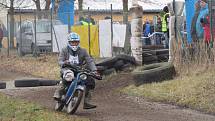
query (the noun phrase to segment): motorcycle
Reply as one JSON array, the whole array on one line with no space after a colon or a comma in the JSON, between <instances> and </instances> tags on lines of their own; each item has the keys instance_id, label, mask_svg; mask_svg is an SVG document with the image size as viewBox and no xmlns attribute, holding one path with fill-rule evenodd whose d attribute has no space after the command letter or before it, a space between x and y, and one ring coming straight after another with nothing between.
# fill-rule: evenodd
<instances>
[{"instance_id":1,"label":"motorcycle","mask_svg":"<svg viewBox=\"0 0 215 121\"><path fill-rule=\"evenodd\" d=\"M74 114L78 108L85 93L86 87L87 78L90 77L94 78L95 79L102 80L102 77L99 75L94 73L89 70L75 66L69 65L64 65L64 67L68 68L68 70L64 76L63 75L63 79L67 81L68 84L69 82L69 86L66 87L65 91L66 93L62 95L61 99L57 101L56 100L55 110L58 111L62 111L64 107L65 107L68 114Z\"/></svg>"}]
</instances>

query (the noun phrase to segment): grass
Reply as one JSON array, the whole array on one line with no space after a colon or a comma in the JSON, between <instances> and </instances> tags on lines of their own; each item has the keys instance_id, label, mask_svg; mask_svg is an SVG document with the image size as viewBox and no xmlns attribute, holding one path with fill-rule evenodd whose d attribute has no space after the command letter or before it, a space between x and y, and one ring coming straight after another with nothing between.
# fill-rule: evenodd
<instances>
[{"instance_id":1,"label":"grass","mask_svg":"<svg viewBox=\"0 0 215 121\"><path fill-rule=\"evenodd\" d=\"M89 121L88 119L82 118L76 116L72 116L61 113L50 111L39 106L35 104L23 101L24 100L13 99L4 95L0 94L0 121Z\"/></svg>"},{"instance_id":2,"label":"grass","mask_svg":"<svg viewBox=\"0 0 215 121\"><path fill-rule=\"evenodd\" d=\"M215 71L210 71L203 73L200 75L195 74L187 76L179 77L175 79L170 81L166 81L158 83L154 83L142 85L138 87L131 85L121 90L121 92L134 96L142 96L147 99L154 101L164 102L171 103L185 107L187 107L202 111L209 113L215 114L215 79L214 74L215 76Z\"/></svg>"},{"instance_id":3,"label":"grass","mask_svg":"<svg viewBox=\"0 0 215 121\"><path fill-rule=\"evenodd\" d=\"M34 76L46 78L51 79L58 79L60 78L59 74L60 70L58 63L58 59L57 55L48 55L35 58L36 57L22 57L22 58L15 55L12 55L8 57L2 56L0 56L0 68L10 70L8 71L13 71L25 73L30 74Z\"/></svg>"}]
</instances>

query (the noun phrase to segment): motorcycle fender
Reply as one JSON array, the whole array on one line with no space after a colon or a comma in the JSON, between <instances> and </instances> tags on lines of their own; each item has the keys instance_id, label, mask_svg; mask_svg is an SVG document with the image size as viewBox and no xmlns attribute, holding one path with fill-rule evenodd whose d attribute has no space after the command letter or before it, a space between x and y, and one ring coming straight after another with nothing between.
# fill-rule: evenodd
<instances>
[{"instance_id":1,"label":"motorcycle fender","mask_svg":"<svg viewBox=\"0 0 215 121\"><path fill-rule=\"evenodd\" d=\"M85 87L80 85L78 85L76 89L83 90L84 92L85 88Z\"/></svg>"}]
</instances>

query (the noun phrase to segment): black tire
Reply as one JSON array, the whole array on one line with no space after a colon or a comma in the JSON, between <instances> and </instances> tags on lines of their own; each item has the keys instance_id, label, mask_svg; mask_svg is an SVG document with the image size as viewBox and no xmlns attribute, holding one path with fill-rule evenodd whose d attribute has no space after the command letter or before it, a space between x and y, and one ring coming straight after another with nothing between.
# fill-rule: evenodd
<instances>
[{"instance_id":1,"label":"black tire","mask_svg":"<svg viewBox=\"0 0 215 121\"><path fill-rule=\"evenodd\" d=\"M167 63L160 63L152 64L144 66L141 67L136 69L132 72L132 77L133 75L135 85L137 86L141 85L145 83L158 82L160 81L173 79L173 78L175 75L176 74L175 69L173 64L169 63L165 62Z\"/></svg>"},{"instance_id":2,"label":"black tire","mask_svg":"<svg viewBox=\"0 0 215 121\"><path fill-rule=\"evenodd\" d=\"M5 89L6 87L6 83L1 81L0 82L0 89Z\"/></svg>"},{"instance_id":3,"label":"black tire","mask_svg":"<svg viewBox=\"0 0 215 121\"><path fill-rule=\"evenodd\" d=\"M116 72L115 68L110 68L112 69L108 69L103 72L103 75L109 75Z\"/></svg>"},{"instance_id":4,"label":"black tire","mask_svg":"<svg viewBox=\"0 0 215 121\"><path fill-rule=\"evenodd\" d=\"M15 85L15 87L33 87L40 86L40 81L36 79L31 79L33 80L16 80L14 81Z\"/></svg>"},{"instance_id":5,"label":"black tire","mask_svg":"<svg viewBox=\"0 0 215 121\"><path fill-rule=\"evenodd\" d=\"M67 106L67 110L66 108L68 114L74 114L76 111L78 107L79 106L83 96L84 92L81 90L76 90L76 93L75 91L76 94L73 94L76 96L72 98L75 99L73 98L77 99L73 105L73 103L72 99Z\"/></svg>"},{"instance_id":6,"label":"black tire","mask_svg":"<svg viewBox=\"0 0 215 121\"><path fill-rule=\"evenodd\" d=\"M147 65L157 63L159 62L156 60L154 61L152 61L144 62L143 65Z\"/></svg>"},{"instance_id":7,"label":"black tire","mask_svg":"<svg viewBox=\"0 0 215 121\"><path fill-rule=\"evenodd\" d=\"M134 68L134 67L131 63L127 63L123 65L120 69L120 71L127 72L132 72Z\"/></svg>"},{"instance_id":8,"label":"black tire","mask_svg":"<svg viewBox=\"0 0 215 121\"><path fill-rule=\"evenodd\" d=\"M142 56L144 57L155 56L156 54L156 52L154 51L143 51Z\"/></svg>"},{"instance_id":9,"label":"black tire","mask_svg":"<svg viewBox=\"0 0 215 121\"><path fill-rule=\"evenodd\" d=\"M55 107L55 111L62 111L64 107L64 104L62 102L58 101L56 101Z\"/></svg>"},{"instance_id":10,"label":"black tire","mask_svg":"<svg viewBox=\"0 0 215 121\"><path fill-rule=\"evenodd\" d=\"M143 57L143 62L148 62L157 61L158 60L157 56L149 56L147 57Z\"/></svg>"},{"instance_id":11,"label":"black tire","mask_svg":"<svg viewBox=\"0 0 215 121\"><path fill-rule=\"evenodd\" d=\"M57 85L60 81L54 80L39 80L40 84L40 86L53 86Z\"/></svg>"},{"instance_id":12,"label":"black tire","mask_svg":"<svg viewBox=\"0 0 215 121\"><path fill-rule=\"evenodd\" d=\"M97 68L98 73L101 75L103 75L104 71L108 68L104 66L96 66Z\"/></svg>"},{"instance_id":13,"label":"black tire","mask_svg":"<svg viewBox=\"0 0 215 121\"><path fill-rule=\"evenodd\" d=\"M117 55L116 58L119 60L123 60L125 63L128 62L132 64L137 65L137 63L134 57L130 56L131 55L119 54L121 55Z\"/></svg>"},{"instance_id":14,"label":"black tire","mask_svg":"<svg viewBox=\"0 0 215 121\"><path fill-rule=\"evenodd\" d=\"M157 56L158 58L158 62L167 62L169 58L169 54L162 54Z\"/></svg>"},{"instance_id":15,"label":"black tire","mask_svg":"<svg viewBox=\"0 0 215 121\"><path fill-rule=\"evenodd\" d=\"M96 66L97 70L100 72L102 72L106 70L108 68L104 66Z\"/></svg>"},{"instance_id":16,"label":"black tire","mask_svg":"<svg viewBox=\"0 0 215 121\"><path fill-rule=\"evenodd\" d=\"M167 49L158 49L160 50L155 50L157 56L158 55L169 54L169 50Z\"/></svg>"},{"instance_id":17,"label":"black tire","mask_svg":"<svg viewBox=\"0 0 215 121\"><path fill-rule=\"evenodd\" d=\"M96 66L104 66L108 68L112 68L114 63L118 60L116 57L111 57L113 58L108 58L100 61L96 63Z\"/></svg>"},{"instance_id":18,"label":"black tire","mask_svg":"<svg viewBox=\"0 0 215 121\"><path fill-rule=\"evenodd\" d=\"M119 61L115 62L113 66L116 70L117 71L119 71L123 66L125 64L123 60L117 60Z\"/></svg>"}]
</instances>

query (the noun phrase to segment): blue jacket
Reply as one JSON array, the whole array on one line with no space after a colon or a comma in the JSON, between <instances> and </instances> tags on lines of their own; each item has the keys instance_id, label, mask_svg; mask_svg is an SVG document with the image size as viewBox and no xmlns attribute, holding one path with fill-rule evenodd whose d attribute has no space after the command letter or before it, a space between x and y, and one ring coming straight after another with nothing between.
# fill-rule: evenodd
<instances>
[{"instance_id":1,"label":"blue jacket","mask_svg":"<svg viewBox=\"0 0 215 121\"><path fill-rule=\"evenodd\" d=\"M150 24L148 23L146 23L145 26L144 36L147 37L148 37L148 36L150 33L151 29L150 28Z\"/></svg>"}]
</instances>

